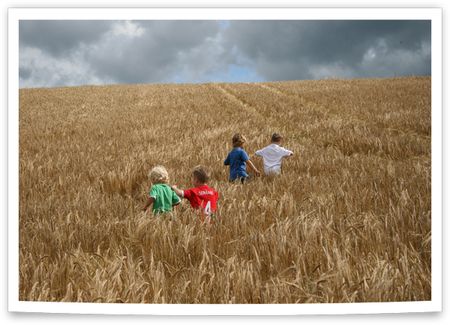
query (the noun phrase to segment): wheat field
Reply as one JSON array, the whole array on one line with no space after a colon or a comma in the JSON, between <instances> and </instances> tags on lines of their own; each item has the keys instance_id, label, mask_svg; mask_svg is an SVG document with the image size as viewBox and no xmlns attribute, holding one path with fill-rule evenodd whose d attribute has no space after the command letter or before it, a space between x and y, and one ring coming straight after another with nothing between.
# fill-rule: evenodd
<instances>
[{"instance_id":1,"label":"wheat field","mask_svg":"<svg viewBox=\"0 0 450 325\"><path fill-rule=\"evenodd\" d=\"M19 299L25 301L50 301L116 303L310 303L422 301L431 299L431 80L428 76L386 79L298 81L262 83L167 84L96 86L20 90L19 261ZM211 226L201 224L186 201L170 216L159 217L141 211L150 183L147 177L149 170L160 163L168 169L172 184L185 188L190 186L191 168L201 163L212 171L211 185L219 191L219 222ZM285 161L283 174L276 178L260 177L245 185L230 183L223 161L231 148L231 137L237 131L248 138L245 148L260 170L263 163L252 155L268 143L273 132L279 132L285 136L284 145L296 154Z\"/></svg>"}]
</instances>

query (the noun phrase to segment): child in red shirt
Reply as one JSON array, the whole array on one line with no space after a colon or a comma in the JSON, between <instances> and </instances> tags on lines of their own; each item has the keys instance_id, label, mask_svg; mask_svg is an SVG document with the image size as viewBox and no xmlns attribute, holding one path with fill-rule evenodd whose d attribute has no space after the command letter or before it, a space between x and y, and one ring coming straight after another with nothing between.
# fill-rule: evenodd
<instances>
[{"instance_id":1,"label":"child in red shirt","mask_svg":"<svg viewBox=\"0 0 450 325\"><path fill-rule=\"evenodd\" d=\"M188 200L193 208L199 210L201 213L201 220L204 221L206 220L211 221L215 219L215 213L217 209L218 193L215 189L208 186L207 183L210 177L208 171L202 166L198 166L193 169L192 178L192 182L194 187L189 189L183 190L179 189L174 185L171 186L172 190L179 196Z\"/></svg>"}]
</instances>

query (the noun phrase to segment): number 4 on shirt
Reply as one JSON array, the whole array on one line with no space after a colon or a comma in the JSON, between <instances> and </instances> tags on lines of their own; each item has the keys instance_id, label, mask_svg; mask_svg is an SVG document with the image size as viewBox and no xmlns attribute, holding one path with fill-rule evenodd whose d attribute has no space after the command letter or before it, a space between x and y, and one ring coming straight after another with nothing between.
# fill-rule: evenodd
<instances>
[{"instance_id":1,"label":"number 4 on shirt","mask_svg":"<svg viewBox=\"0 0 450 325\"><path fill-rule=\"evenodd\" d=\"M209 217L211 214L211 201L208 201L204 208L204 211L205 215Z\"/></svg>"}]
</instances>

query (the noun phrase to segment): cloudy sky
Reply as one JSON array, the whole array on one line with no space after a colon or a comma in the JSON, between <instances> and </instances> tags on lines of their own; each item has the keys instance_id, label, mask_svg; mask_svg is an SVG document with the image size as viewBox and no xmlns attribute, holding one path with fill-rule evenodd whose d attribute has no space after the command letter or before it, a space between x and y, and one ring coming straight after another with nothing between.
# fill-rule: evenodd
<instances>
[{"instance_id":1,"label":"cloudy sky","mask_svg":"<svg viewBox=\"0 0 450 325\"><path fill-rule=\"evenodd\" d=\"M431 75L431 21L215 21L114 21L22 20L19 24L19 65L20 87L47 87L95 84L138 83L153 83L244 82L336 78L381 77L412 75Z\"/></svg>"}]
</instances>

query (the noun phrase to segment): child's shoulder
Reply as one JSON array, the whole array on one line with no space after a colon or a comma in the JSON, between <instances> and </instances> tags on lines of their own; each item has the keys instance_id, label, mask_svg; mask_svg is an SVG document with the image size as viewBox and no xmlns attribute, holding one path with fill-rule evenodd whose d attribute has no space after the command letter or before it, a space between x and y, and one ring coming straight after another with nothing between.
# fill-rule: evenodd
<instances>
[{"instance_id":1,"label":"child's shoulder","mask_svg":"<svg viewBox=\"0 0 450 325\"><path fill-rule=\"evenodd\" d=\"M217 194L218 192L219 191L215 188L211 186L207 185L209 190Z\"/></svg>"},{"instance_id":2,"label":"child's shoulder","mask_svg":"<svg viewBox=\"0 0 450 325\"><path fill-rule=\"evenodd\" d=\"M238 146L237 151L244 153L246 153L245 149L241 147L239 147Z\"/></svg>"},{"instance_id":3,"label":"child's shoulder","mask_svg":"<svg viewBox=\"0 0 450 325\"><path fill-rule=\"evenodd\" d=\"M246 153L244 149L241 147L234 147L234 149L233 147L229 153L230 156L234 156L238 155L242 153Z\"/></svg>"},{"instance_id":4,"label":"child's shoulder","mask_svg":"<svg viewBox=\"0 0 450 325\"><path fill-rule=\"evenodd\" d=\"M192 189L195 189L197 191L210 191L217 192L217 190L211 186L207 184L203 184L205 185L203 185L198 186Z\"/></svg>"},{"instance_id":5,"label":"child's shoulder","mask_svg":"<svg viewBox=\"0 0 450 325\"><path fill-rule=\"evenodd\" d=\"M166 189L166 188L170 189L169 185L164 183L155 183L157 184L152 184L151 188L160 189Z\"/></svg>"}]
</instances>

